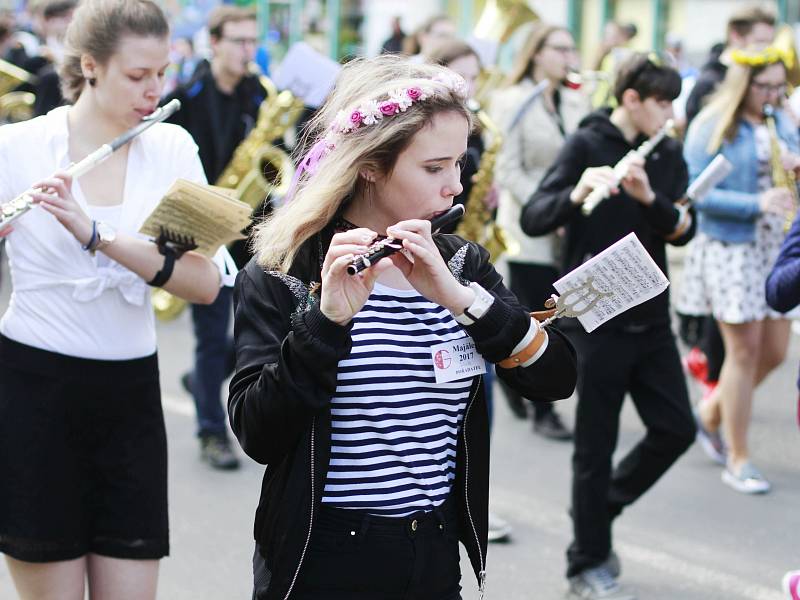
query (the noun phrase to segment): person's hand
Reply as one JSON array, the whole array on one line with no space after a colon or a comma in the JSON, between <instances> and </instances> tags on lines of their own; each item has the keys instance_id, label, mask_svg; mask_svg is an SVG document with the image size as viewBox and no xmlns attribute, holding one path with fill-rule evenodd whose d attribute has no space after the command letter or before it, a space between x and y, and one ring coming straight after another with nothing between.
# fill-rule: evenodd
<instances>
[{"instance_id":1,"label":"person's hand","mask_svg":"<svg viewBox=\"0 0 800 600\"><path fill-rule=\"evenodd\" d=\"M490 211L494 211L498 207L499 199L499 193L497 187L494 185L492 185L483 199L483 202L486 209Z\"/></svg>"},{"instance_id":2,"label":"person's hand","mask_svg":"<svg viewBox=\"0 0 800 600\"><path fill-rule=\"evenodd\" d=\"M51 214L85 247L91 240L93 227L92 221L84 212L71 193L72 178L64 173L57 173L50 178L40 181L33 186L34 191L30 194L35 204L39 204L44 210Z\"/></svg>"},{"instance_id":3,"label":"person's hand","mask_svg":"<svg viewBox=\"0 0 800 600\"><path fill-rule=\"evenodd\" d=\"M800 158L797 154L789 153L785 153L781 155L781 160L783 168L787 171L793 171L796 178L800 177Z\"/></svg>"},{"instance_id":4,"label":"person's hand","mask_svg":"<svg viewBox=\"0 0 800 600\"><path fill-rule=\"evenodd\" d=\"M393 262L388 258L382 259L369 268L352 277L346 270L356 254L364 254L378 234L366 228L357 228L334 235L323 263L320 309L327 318L340 325L347 325L355 314L359 312L370 295L378 275L391 266Z\"/></svg>"},{"instance_id":5,"label":"person's hand","mask_svg":"<svg viewBox=\"0 0 800 600\"><path fill-rule=\"evenodd\" d=\"M650 184L648 176L644 168L644 158L637 156L631 156L627 168L627 172L621 181L621 185L627 194L645 206L652 204L655 199L655 195Z\"/></svg>"},{"instance_id":6,"label":"person's hand","mask_svg":"<svg viewBox=\"0 0 800 600\"><path fill-rule=\"evenodd\" d=\"M405 220L387 228L387 235L403 241L404 252L397 252L389 257L415 289L427 299L446 308L455 314L461 314L463 310L471 305L475 297L474 291L458 282L445 263L431 237L431 222L426 220Z\"/></svg>"},{"instance_id":7,"label":"person's hand","mask_svg":"<svg viewBox=\"0 0 800 600\"><path fill-rule=\"evenodd\" d=\"M785 188L782 187L778 188L771 188L763 192L759 197L759 206L762 213L772 213L782 215L786 215L794 209L793 204L793 200L791 192Z\"/></svg>"},{"instance_id":8,"label":"person's hand","mask_svg":"<svg viewBox=\"0 0 800 600\"><path fill-rule=\"evenodd\" d=\"M608 187L612 195L618 193L619 189L616 182L616 178L612 167L608 166L587 168L583 173L580 179L570 195L571 201L575 204L582 204L593 190L598 187L604 186Z\"/></svg>"}]
</instances>

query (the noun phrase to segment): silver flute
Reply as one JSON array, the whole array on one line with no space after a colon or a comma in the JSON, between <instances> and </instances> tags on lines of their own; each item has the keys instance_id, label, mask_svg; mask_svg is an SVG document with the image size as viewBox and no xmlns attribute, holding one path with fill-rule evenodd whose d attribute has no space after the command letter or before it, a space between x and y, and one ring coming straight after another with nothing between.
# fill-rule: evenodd
<instances>
[{"instance_id":1,"label":"silver flute","mask_svg":"<svg viewBox=\"0 0 800 600\"><path fill-rule=\"evenodd\" d=\"M110 142L103 145L80 161L68 167L64 172L73 178L79 177L99 165L115 152L151 126L166 119L177 111L180 107L180 101L175 99L142 119L140 123ZM9 202L0 205L0 230L10 225L34 206L32 194L38 190L30 188Z\"/></svg>"},{"instance_id":2,"label":"silver flute","mask_svg":"<svg viewBox=\"0 0 800 600\"><path fill-rule=\"evenodd\" d=\"M646 158L649 154L662 140L673 127L675 123L670 119L651 137L645 141L637 148L629 152L613 167L613 171L615 180L615 186L618 185L627 174L632 159L636 157ZM611 186L603 184L593 189L584 201L582 207L583 214L587 216L591 214L595 207L601 202L610 196Z\"/></svg>"}]
</instances>

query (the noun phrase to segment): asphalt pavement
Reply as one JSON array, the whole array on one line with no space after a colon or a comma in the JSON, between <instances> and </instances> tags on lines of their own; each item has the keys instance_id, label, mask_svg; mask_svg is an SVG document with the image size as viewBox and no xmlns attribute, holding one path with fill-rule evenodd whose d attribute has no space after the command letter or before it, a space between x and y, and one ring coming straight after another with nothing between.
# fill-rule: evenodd
<instances>
[{"instance_id":1,"label":"asphalt pavement","mask_svg":"<svg viewBox=\"0 0 800 600\"><path fill-rule=\"evenodd\" d=\"M774 485L772 493L758 497L739 495L720 482L720 468L708 461L696 444L641 501L624 513L614 527L615 547L622 561L622 582L642 600L781 600L780 578L787 569L800 567L800 436L796 421L796 377L800 351L800 337L793 334L788 359L757 392L751 434L752 458ZM193 342L188 314L183 314L177 321L159 325L160 360L169 445L171 556L162 562L159 598L166 600L248 600L251 589L252 520L259 492L262 467L243 456L243 468L234 472L215 472L199 461L192 402L180 387L179 376L190 365ZM532 433L530 423L517 420L507 408L501 394L497 392L492 454L491 508L514 526L511 541L489 546L486 600L547 600L565 597L564 552L571 536L568 514L571 444L542 439ZM634 445L643 431L630 401L623 410L619 455ZM466 561L462 561L464 600L478 599L476 582ZM5 563L0 561L0 599L16 598ZM5 265L0 286L0 313L6 308L9 290ZM558 402L558 411L571 423L575 400Z\"/></svg>"}]
</instances>

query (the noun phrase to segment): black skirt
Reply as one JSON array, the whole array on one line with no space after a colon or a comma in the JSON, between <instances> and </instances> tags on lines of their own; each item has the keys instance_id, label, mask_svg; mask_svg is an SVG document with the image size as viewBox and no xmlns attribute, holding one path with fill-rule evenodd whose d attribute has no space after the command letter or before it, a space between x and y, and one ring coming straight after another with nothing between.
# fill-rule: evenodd
<instances>
[{"instance_id":1,"label":"black skirt","mask_svg":"<svg viewBox=\"0 0 800 600\"><path fill-rule=\"evenodd\" d=\"M168 532L166 434L161 404L157 355L122 361L80 359L33 348L0 336L0 551L16 559L31 562L48 562L74 559L89 553L124 559L157 559L169 554Z\"/></svg>"}]
</instances>

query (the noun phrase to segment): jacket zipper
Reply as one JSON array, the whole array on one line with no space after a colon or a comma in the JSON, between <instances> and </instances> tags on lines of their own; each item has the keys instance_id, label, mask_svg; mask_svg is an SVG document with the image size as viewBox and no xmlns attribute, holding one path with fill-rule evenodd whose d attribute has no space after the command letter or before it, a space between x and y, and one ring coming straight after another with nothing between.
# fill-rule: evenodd
<instances>
[{"instance_id":1,"label":"jacket zipper","mask_svg":"<svg viewBox=\"0 0 800 600\"><path fill-rule=\"evenodd\" d=\"M479 587L480 599L483 600L485 592L486 580L486 572L485 565L480 543L475 525L473 519L469 502L468 484L469 470L469 454L466 431L467 431L467 420L475 398L482 383L483 378L479 375L477 379L477 384L466 410L463 425L463 434L465 453L465 502L468 516L478 551L481 569L479 573Z\"/></svg>"},{"instance_id":2,"label":"jacket zipper","mask_svg":"<svg viewBox=\"0 0 800 600\"><path fill-rule=\"evenodd\" d=\"M311 502L309 523L307 535L306 539L297 568L292 579L290 586L283 600L287 600L292 592L309 545L313 522L313 514L315 498L315 427L316 417L312 421L310 447L311 477Z\"/></svg>"}]
</instances>

